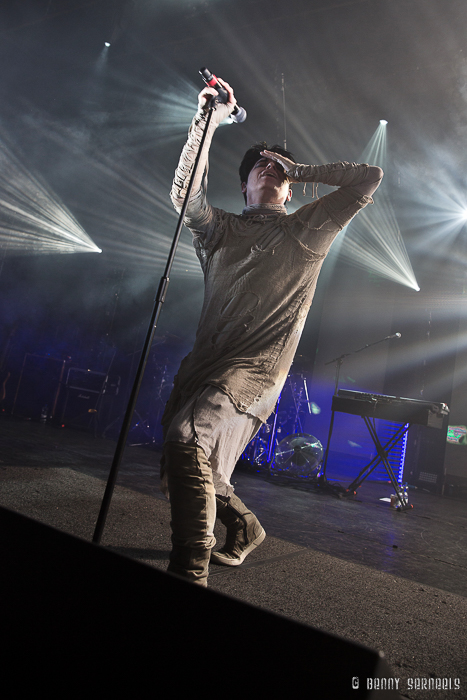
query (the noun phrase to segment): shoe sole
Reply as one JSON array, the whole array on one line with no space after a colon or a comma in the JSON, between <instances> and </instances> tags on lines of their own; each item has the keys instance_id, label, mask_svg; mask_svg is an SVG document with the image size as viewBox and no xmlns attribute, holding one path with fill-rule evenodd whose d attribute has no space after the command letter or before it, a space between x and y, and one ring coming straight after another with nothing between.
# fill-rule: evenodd
<instances>
[{"instance_id":1,"label":"shoe sole","mask_svg":"<svg viewBox=\"0 0 467 700\"><path fill-rule=\"evenodd\" d=\"M211 555L211 562L216 564L230 566L238 566L242 564L246 557L251 551L262 543L266 537L266 533L264 529L263 529L259 536L243 551L241 556L235 559L224 558L220 552L213 552Z\"/></svg>"}]
</instances>

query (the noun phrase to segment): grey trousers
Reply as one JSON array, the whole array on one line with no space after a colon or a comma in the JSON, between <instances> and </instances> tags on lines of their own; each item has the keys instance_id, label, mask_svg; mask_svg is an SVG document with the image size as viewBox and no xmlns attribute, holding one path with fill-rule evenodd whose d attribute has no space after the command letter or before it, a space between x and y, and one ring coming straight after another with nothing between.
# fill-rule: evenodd
<instances>
[{"instance_id":1,"label":"grey trousers","mask_svg":"<svg viewBox=\"0 0 467 700\"><path fill-rule=\"evenodd\" d=\"M166 435L166 441L197 445L202 448L211 466L216 494L230 497L234 490L230 482L231 476L238 460L247 445L262 425L260 419L238 410L228 396L221 390L213 386L208 386L203 388L192 397L172 420ZM164 482L162 488L165 493Z\"/></svg>"},{"instance_id":2,"label":"grey trousers","mask_svg":"<svg viewBox=\"0 0 467 700\"><path fill-rule=\"evenodd\" d=\"M239 411L225 393L213 386L207 386L198 392L179 412L172 421L166 434L164 455L165 459L161 489L171 500L173 543L178 546L199 549L210 549L215 545L214 528L216 517L215 494L229 496L234 492L230 480L239 457L262 424L258 418ZM176 444L189 446L203 450L199 459L184 458L182 449L173 449ZM170 482L174 485L170 494Z\"/></svg>"}]
</instances>

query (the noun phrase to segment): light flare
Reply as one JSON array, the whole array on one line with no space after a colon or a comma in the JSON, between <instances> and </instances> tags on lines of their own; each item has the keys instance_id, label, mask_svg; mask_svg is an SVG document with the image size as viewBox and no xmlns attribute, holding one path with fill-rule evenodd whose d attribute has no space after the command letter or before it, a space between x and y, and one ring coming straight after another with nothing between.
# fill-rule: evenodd
<instances>
[{"instance_id":1,"label":"light flare","mask_svg":"<svg viewBox=\"0 0 467 700\"><path fill-rule=\"evenodd\" d=\"M340 255L358 267L368 269L388 279L418 291L420 290L399 228L392 204L386 193L384 179L375 194L374 204L365 208L347 228L345 237L340 238ZM382 119L359 161L380 166L384 170L387 159L386 121Z\"/></svg>"},{"instance_id":2,"label":"light flare","mask_svg":"<svg viewBox=\"0 0 467 700\"><path fill-rule=\"evenodd\" d=\"M440 152L438 162L433 167L431 172L422 174L416 171L416 166L405 166L403 173L405 177L417 182L417 186L410 194L410 204L407 208L407 220L413 230L422 233L412 245L416 251L432 251L441 257L451 256L457 260L463 253L465 244L460 248L459 243L467 222L467 198L466 194L467 182L459 176L459 168L457 164L449 161L445 154Z\"/></svg>"},{"instance_id":3,"label":"light flare","mask_svg":"<svg viewBox=\"0 0 467 700\"><path fill-rule=\"evenodd\" d=\"M0 140L0 247L9 253L52 253L101 252L75 218L59 198L38 174L31 173L14 154L4 141Z\"/></svg>"}]
</instances>

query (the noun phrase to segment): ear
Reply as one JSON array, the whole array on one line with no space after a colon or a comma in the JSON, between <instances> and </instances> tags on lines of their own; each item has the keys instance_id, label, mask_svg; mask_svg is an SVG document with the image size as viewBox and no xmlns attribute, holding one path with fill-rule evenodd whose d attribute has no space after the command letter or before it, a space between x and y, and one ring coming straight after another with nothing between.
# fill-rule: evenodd
<instances>
[{"instance_id":1,"label":"ear","mask_svg":"<svg viewBox=\"0 0 467 700\"><path fill-rule=\"evenodd\" d=\"M290 187L287 194L286 202L288 202L292 199L293 193L292 189Z\"/></svg>"},{"instance_id":2,"label":"ear","mask_svg":"<svg viewBox=\"0 0 467 700\"><path fill-rule=\"evenodd\" d=\"M247 190L247 187L246 183L242 182L241 185L241 191L244 195L245 194Z\"/></svg>"}]
</instances>

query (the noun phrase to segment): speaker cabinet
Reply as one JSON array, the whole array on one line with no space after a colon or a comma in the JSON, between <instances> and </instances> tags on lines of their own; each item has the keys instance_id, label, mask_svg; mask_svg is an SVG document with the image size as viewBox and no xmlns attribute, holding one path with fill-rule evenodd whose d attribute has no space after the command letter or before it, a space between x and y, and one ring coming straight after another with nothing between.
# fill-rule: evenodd
<instances>
[{"instance_id":1,"label":"speaker cabinet","mask_svg":"<svg viewBox=\"0 0 467 700\"><path fill-rule=\"evenodd\" d=\"M382 655L375 651L190 583L0 507L0 550L2 554L2 571L0 578L3 682L20 684L22 692L37 694L44 690L47 697L137 697L152 692L189 697L217 695L226 678L229 684L246 683L248 697L290 698L295 687L320 700L359 700L363 698L397 700L399 694L391 690L367 691L366 678L392 679L393 675ZM230 655L244 660L231 679L226 676Z\"/></svg>"}]
</instances>

